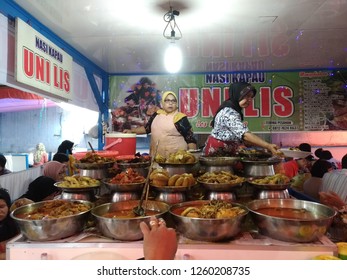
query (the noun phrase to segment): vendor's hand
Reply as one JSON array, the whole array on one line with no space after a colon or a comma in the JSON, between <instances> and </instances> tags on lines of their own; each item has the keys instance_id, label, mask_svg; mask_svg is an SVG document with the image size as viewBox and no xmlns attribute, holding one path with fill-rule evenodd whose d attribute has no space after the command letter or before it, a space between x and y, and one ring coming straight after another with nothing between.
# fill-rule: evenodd
<instances>
[{"instance_id":1,"label":"vendor's hand","mask_svg":"<svg viewBox=\"0 0 347 280\"><path fill-rule=\"evenodd\" d=\"M144 222L140 222L140 228L144 236L143 240L143 246L144 256L145 260L170 260L174 259L177 250L178 244L176 235L176 231L172 228L167 228L164 220L161 217L159 220L155 217L153 215L150 219L150 227Z\"/></svg>"},{"instance_id":2,"label":"vendor's hand","mask_svg":"<svg viewBox=\"0 0 347 280\"><path fill-rule=\"evenodd\" d=\"M279 151L278 150L278 146L275 144L268 144L266 148L274 155L277 155Z\"/></svg>"},{"instance_id":3,"label":"vendor's hand","mask_svg":"<svg viewBox=\"0 0 347 280\"><path fill-rule=\"evenodd\" d=\"M123 133L132 133L131 129L125 129L124 128Z\"/></svg>"},{"instance_id":4,"label":"vendor's hand","mask_svg":"<svg viewBox=\"0 0 347 280\"><path fill-rule=\"evenodd\" d=\"M340 209L345 205L344 201L339 197L339 195L334 192L330 191L328 192L319 192L319 196L320 200L321 203L335 208Z\"/></svg>"}]
</instances>

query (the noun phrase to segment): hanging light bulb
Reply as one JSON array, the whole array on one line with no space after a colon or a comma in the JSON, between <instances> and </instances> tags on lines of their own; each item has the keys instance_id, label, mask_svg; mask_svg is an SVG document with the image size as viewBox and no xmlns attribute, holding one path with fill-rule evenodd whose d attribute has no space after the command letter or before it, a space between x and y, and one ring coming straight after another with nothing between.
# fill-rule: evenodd
<instances>
[{"instance_id":1,"label":"hanging light bulb","mask_svg":"<svg viewBox=\"0 0 347 280\"><path fill-rule=\"evenodd\" d=\"M169 73L176 73L181 69L182 63L182 53L180 49L175 43L173 40L169 45L165 52L164 59L164 65L166 69Z\"/></svg>"},{"instance_id":2,"label":"hanging light bulb","mask_svg":"<svg viewBox=\"0 0 347 280\"><path fill-rule=\"evenodd\" d=\"M166 69L169 73L177 73L181 69L182 63L182 53L179 47L174 42L182 38L182 34L175 20L175 16L178 16L180 11L174 10L171 6L170 9L164 16L164 20L167 24L163 32L163 35L165 38L170 40L170 43L164 54L164 65ZM175 28L178 32L178 36L176 36ZM171 30L168 35L169 27Z\"/></svg>"}]
</instances>

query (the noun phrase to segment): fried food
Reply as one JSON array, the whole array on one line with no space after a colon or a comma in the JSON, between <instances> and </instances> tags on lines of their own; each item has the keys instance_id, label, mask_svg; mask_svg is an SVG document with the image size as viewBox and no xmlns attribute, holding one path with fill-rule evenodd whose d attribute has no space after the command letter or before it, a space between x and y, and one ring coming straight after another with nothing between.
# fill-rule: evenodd
<instances>
[{"instance_id":1,"label":"fried food","mask_svg":"<svg viewBox=\"0 0 347 280\"><path fill-rule=\"evenodd\" d=\"M227 201L212 200L208 204L198 207L189 207L184 210L181 214L181 216L184 216L194 218L201 218L216 219L233 218L243 214L247 211L246 210L238 206L233 206L232 203L226 202Z\"/></svg>"},{"instance_id":2,"label":"fried food","mask_svg":"<svg viewBox=\"0 0 347 280\"><path fill-rule=\"evenodd\" d=\"M252 180L252 183L256 184L265 185L277 185L286 184L290 182L290 178L283 174L279 174L281 173L270 176L265 176L267 177Z\"/></svg>"},{"instance_id":3,"label":"fried food","mask_svg":"<svg viewBox=\"0 0 347 280\"><path fill-rule=\"evenodd\" d=\"M68 188L79 188L92 187L99 186L101 182L93 178L86 176L82 176L76 175L74 176L65 176L63 181L59 182L58 185L59 187Z\"/></svg>"},{"instance_id":4,"label":"fried food","mask_svg":"<svg viewBox=\"0 0 347 280\"><path fill-rule=\"evenodd\" d=\"M207 172L198 178L200 182L206 183L225 184L237 184L241 183L245 181L245 179L246 178L235 175L228 171L220 171L216 172Z\"/></svg>"}]
</instances>

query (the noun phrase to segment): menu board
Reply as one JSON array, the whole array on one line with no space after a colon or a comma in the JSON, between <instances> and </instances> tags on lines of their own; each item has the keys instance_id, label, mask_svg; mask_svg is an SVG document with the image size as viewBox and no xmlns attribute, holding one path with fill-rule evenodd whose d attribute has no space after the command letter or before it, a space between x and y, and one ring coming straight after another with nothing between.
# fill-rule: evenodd
<instances>
[{"instance_id":1,"label":"menu board","mask_svg":"<svg viewBox=\"0 0 347 280\"><path fill-rule=\"evenodd\" d=\"M113 122L118 124L120 119L123 123L122 128L113 127L117 131L121 131L124 127L144 125L150 116L160 105L161 94L168 90L174 91L178 96L178 101L179 110L187 115L193 127L194 133L211 133L210 122L221 103L228 98L229 84L241 81L250 83L257 89L257 93L251 105L244 110L244 120L251 131L267 133L276 132L338 130L347 130L347 71L301 71L299 72L259 72L192 75L163 75L143 77L135 76L115 76L110 78L110 106L113 117ZM129 94L137 94L133 86L144 80L150 81L149 90L145 95L150 97L151 103L143 100L136 104L129 103ZM127 118L123 115L119 116L120 108L124 111L129 111L129 104L138 108L139 114L134 118ZM131 123L131 119L137 121Z\"/></svg>"}]
</instances>

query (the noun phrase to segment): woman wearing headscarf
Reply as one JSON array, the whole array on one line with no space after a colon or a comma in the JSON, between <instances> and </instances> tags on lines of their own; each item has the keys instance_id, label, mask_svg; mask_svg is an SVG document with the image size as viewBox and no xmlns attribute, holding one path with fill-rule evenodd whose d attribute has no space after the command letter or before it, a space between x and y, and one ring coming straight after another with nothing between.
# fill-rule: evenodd
<instances>
[{"instance_id":1,"label":"woman wearing headscarf","mask_svg":"<svg viewBox=\"0 0 347 280\"><path fill-rule=\"evenodd\" d=\"M36 149L34 155L34 166L42 165L47 162L48 162L48 155L46 151L45 147L43 143L38 143L36 147Z\"/></svg>"},{"instance_id":2,"label":"woman wearing headscarf","mask_svg":"<svg viewBox=\"0 0 347 280\"><path fill-rule=\"evenodd\" d=\"M220 153L225 153L229 155L235 155L241 144L245 143L250 144L264 148L275 154L278 148L275 144L268 143L256 135L249 131L248 127L243 121L243 109L249 106L256 94L256 89L251 84L243 82L233 83L229 88L229 98L220 105L211 123L212 131L206 142L204 149L204 155L216 155Z\"/></svg>"},{"instance_id":3,"label":"woman wearing headscarf","mask_svg":"<svg viewBox=\"0 0 347 280\"><path fill-rule=\"evenodd\" d=\"M19 198L26 198L35 202L43 201L44 200L53 199L56 195L60 193L60 189L53 185L57 182L63 180L64 176L66 176L66 165L62 163L55 161L51 161L44 164L43 171L43 176L40 176L30 183L27 192Z\"/></svg>"},{"instance_id":4,"label":"woman wearing headscarf","mask_svg":"<svg viewBox=\"0 0 347 280\"><path fill-rule=\"evenodd\" d=\"M181 150L197 149L196 140L193 133L192 127L186 115L178 111L178 100L176 95L173 91L168 91L163 94L161 103L162 107L152 115L144 127L139 127L128 130L124 130L125 133L151 134L150 154L153 155L156 149L157 142L158 144L158 148L157 153L162 156L167 157L170 153L174 153Z\"/></svg>"},{"instance_id":5,"label":"woman wearing headscarf","mask_svg":"<svg viewBox=\"0 0 347 280\"><path fill-rule=\"evenodd\" d=\"M7 241L15 236L19 233L19 230L14 220L10 217L10 213L11 199L9 194L7 190L0 187L0 259L5 259L5 255L6 245Z\"/></svg>"},{"instance_id":6,"label":"woman wearing headscarf","mask_svg":"<svg viewBox=\"0 0 347 280\"><path fill-rule=\"evenodd\" d=\"M72 154L72 151L74 144L75 143L69 140L64 140L59 146L57 152L57 153Z\"/></svg>"}]
</instances>

